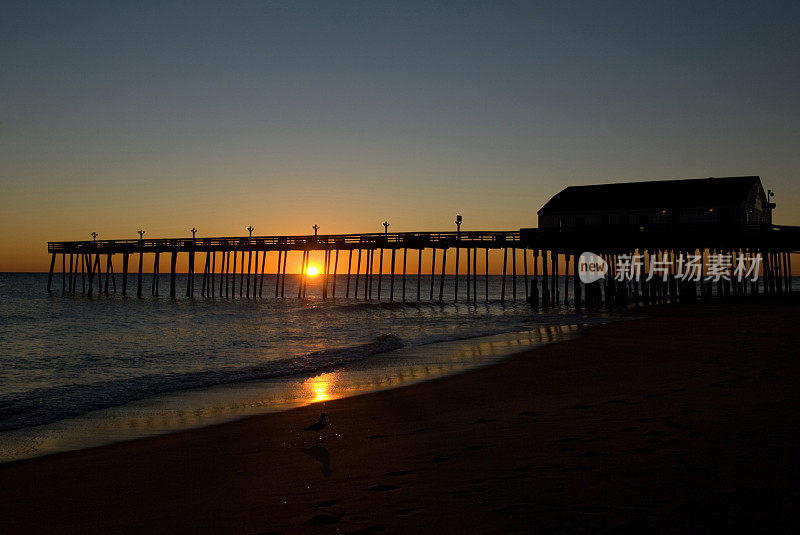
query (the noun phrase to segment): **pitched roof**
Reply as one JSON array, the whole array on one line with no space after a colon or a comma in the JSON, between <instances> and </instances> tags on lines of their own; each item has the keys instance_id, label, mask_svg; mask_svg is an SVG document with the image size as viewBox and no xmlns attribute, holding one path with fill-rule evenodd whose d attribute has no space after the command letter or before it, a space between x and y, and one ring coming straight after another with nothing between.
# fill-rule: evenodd
<instances>
[{"instance_id":1,"label":"pitched roof","mask_svg":"<svg viewBox=\"0 0 800 535\"><path fill-rule=\"evenodd\" d=\"M699 179L686 179L620 183L580 186L569 186L554 196L540 209L538 213L567 212L666 209L725 206L738 204L745 199L754 182L760 182L759 176L745 176L741 177L715 177Z\"/></svg>"}]
</instances>

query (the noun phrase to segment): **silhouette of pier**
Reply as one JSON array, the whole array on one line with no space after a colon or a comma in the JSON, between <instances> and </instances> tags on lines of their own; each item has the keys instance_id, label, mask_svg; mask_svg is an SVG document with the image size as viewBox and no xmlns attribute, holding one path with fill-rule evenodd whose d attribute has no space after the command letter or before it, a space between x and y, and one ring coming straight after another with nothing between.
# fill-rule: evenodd
<instances>
[{"instance_id":1,"label":"silhouette of pier","mask_svg":"<svg viewBox=\"0 0 800 535\"><path fill-rule=\"evenodd\" d=\"M195 297L196 258L203 260L201 297L237 297L252 298L286 298L287 257L300 255L300 273L296 290L298 299L307 297L307 272L312 252L323 251L322 299L337 298L337 277L347 265L342 297L369 300L444 301L446 283L451 285L455 301L477 302L479 298L478 278L483 284L480 298L489 301L489 254L494 251L503 252L499 300L506 302L510 252L510 300L518 299L518 256L522 256L524 298L534 306L570 305L581 306L644 304L693 300L713 297L791 292L791 253L800 251L800 227L772 225L773 191L764 189L759 176L746 176L569 186L556 195L538 211L539 227L508 231L461 231L462 217L456 216L456 232L388 232L389 222L384 222L384 233L317 235L319 227L314 225L314 236L252 236L253 226L248 227L249 236L198 238L194 227L191 238L145 239L141 229L138 240L98 240L95 232L92 241L49 242L51 261L47 289L51 291L57 257L61 255L62 293L76 293L80 276L80 291L90 295L94 292L118 292L112 257L122 255L121 294L127 296L130 258L137 258L136 295L142 297L145 255L152 255L151 295L159 295L160 257L169 254L170 297L176 297L176 265L179 254L188 255L187 297ZM585 284L579 278L579 262L584 251L602 259L608 269L607 277ZM407 295L409 251L416 252L416 295ZM731 277L733 268L757 257L756 271L749 278ZM691 257L700 265L702 278L686 278L684 261ZM640 276L659 266L660 277L622 276L635 258ZM708 267L725 262L728 274L708 279ZM274 288L264 288L265 275L274 276ZM431 249L430 262L423 265L423 251ZM422 289L422 275L430 277L429 288ZM389 273L384 273L384 257L390 255ZM466 272L460 273L462 256L466 256ZM387 276L388 295L381 292ZM400 279L399 295L395 292L398 275ZM447 270L448 253L453 270ZM477 262L481 250L483 267Z\"/></svg>"},{"instance_id":2,"label":"silhouette of pier","mask_svg":"<svg viewBox=\"0 0 800 535\"><path fill-rule=\"evenodd\" d=\"M307 272L312 251L323 251L324 259L321 271L323 300L337 297L337 274L346 274L344 293L339 288L339 297L409 301L405 282L409 277L408 267L409 251L416 251L416 301L443 299L446 279L451 278L458 296L458 284L463 274L458 273L462 253L467 255L466 287L462 287L471 301L477 300L477 252L480 248L486 252L484 275L488 269L488 251L502 249L504 256L504 272L508 267L508 249L514 257L522 247L519 231L421 232L391 233L385 233L287 236L251 236L229 237L77 241L48 243L48 251L52 255L48 285L50 292L57 256L61 256L62 292L75 293L80 283L81 293L117 291L117 277L113 269L112 256L122 256L121 294L128 295L130 257L139 261L135 274L136 296L141 297L146 282L144 278L145 255L152 255L150 295L158 296L161 254L169 254L170 297L177 297L176 268L178 255L188 255L186 297L195 297L195 278L198 254L203 263L200 295L206 297L237 297L252 298L286 297L287 260L290 254L299 255L301 268L297 297L305 298L307 289ZM431 281L430 292L423 292L420 281L423 275L441 273L436 289ZM455 267L455 275L447 277L448 251L455 249L455 256L450 261ZM430 264L423 266L423 252L426 248L433 251ZM274 288L264 288L265 275L274 275ZM391 256L390 269L384 274L384 255ZM273 257L268 265L266 255L277 251L277 259ZM396 277L402 281L401 288L396 288ZM382 293L385 277L387 286L387 294ZM512 278L516 277L516 268L512 266ZM360 271L365 262L365 272ZM485 287L488 297L488 282Z\"/></svg>"},{"instance_id":3,"label":"silhouette of pier","mask_svg":"<svg viewBox=\"0 0 800 535\"><path fill-rule=\"evenodd\" d=\"M399 301L443 301L447 284L455 301L473 302L489 300L489 256L492 251L502 255L500 302L524 298L535 306L573 305L577 308L584 306L639 304L684 301L717 296L741 296L762 293L776 294L791 291L791 253L800 250L800 228L760 224L733 231L716 225L669 225L619 228L545 229L538 228L504 231L411 232L321 235L143 239L107 240L48 242L51 261L47 290L51 292L55 266L60 255L62 293L118 293L128 296L132 276L136 296L141 298L147 285L152 296L159 296L160 256L168 254L169 296L177 297L176 268L179 255L188 255L185 297L197 297L196 276L202 274L199 296L258 299L286 297L287 259L291 254L300 264L295 297L307 297L307 271L312 251L322 251L322 299L336 298ZM679 254L700 254L705 266L711 256L726 254L734 264L741 256L761 254L759 280L683 281L679 274ZM666 280L615 280L613 275L624 257L636 254L641 255L645 275L651 262L668 262ZM595 252L608 263L611 275L595 283L583 284L578 277L579 255L586 250ZM122 273L115 274L112 259L116 255L122 256ZM416 277L415 293L408 292L406 282ZM429 286L423 288L421 276L430 276ZM519 276L523 276L524 295L517 285ZM423 262L423 252L431 249L430 259ZM409 257L418 264L409 272ZM388 270L384 271L386 257L390 258ZM517 272L521 255L522 273ZM273 279L265 286L265 276Z\"/></svg>"}]
</instances>

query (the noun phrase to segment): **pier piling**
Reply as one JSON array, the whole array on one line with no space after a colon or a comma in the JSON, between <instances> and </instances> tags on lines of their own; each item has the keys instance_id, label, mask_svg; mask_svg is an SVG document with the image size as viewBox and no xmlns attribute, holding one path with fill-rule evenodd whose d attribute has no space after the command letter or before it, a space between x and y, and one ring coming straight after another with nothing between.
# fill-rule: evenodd
<instances>
[{"instance_id":1,"label":"pier piling","mask_svg":"<svg viewBox=\"0 0 800 535\"><path fill-rule=\"evenodd\" d=\"M128 273L129 253L123 253L122 278L122 295L127 297L127 283Z\"/></svg>"},{"instance_id":2,"label":"pier piling","mask_svg":"<svg viewBox=\"0 0 800 535\"><path fill-rule=\"evenodd\" d=\"M447 250L445 247L442 251L442 265L440 282L439 299L439 303L443 302L443 296L445 280L446 258L446 254Z\"/></svg>"},{"instance_id":3,"label":"pier piling","mask_svg":"<svg viewBox=\"0 0 800 535\"><path fill-rule=\"evenodd\" d=\"M51 292L53 274L56 258L56 253L52 253L51 255L51 259L48 278L47 287L47 293Z\"/></svg>"},{"instance_id":4,"label":"pier piling","mask_svg":"<svg viewBox=\"0 0 800 535\"><path fill-rule=\"evenodd\" d=\"M505 302L506 277L507 271L508 248L504 248L503 265L501 283L501 296L500 300L502 304Z\"/></svg>"}]
</instances>

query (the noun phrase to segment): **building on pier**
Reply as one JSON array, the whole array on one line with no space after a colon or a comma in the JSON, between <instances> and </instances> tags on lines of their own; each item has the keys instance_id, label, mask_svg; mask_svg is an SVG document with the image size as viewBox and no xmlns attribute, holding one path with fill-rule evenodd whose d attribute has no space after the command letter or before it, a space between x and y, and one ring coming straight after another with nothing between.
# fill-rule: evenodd
<instances>
[{"instance_id":1,"label":"building on pier","mask_svg":"<svg viewBox=\"0 0 800 535\"><path fill-rule=\"evenodd\" d=\"M747 226L769 225L772 221L771 212L775 205L770 202L758 176L671 180L619 183L567 187L550 199L538 212L539 229L578 229L586 227L613 229L618 227L633 228L680 226L717 226L740 230Z\"/></svg>"}]
</instances>

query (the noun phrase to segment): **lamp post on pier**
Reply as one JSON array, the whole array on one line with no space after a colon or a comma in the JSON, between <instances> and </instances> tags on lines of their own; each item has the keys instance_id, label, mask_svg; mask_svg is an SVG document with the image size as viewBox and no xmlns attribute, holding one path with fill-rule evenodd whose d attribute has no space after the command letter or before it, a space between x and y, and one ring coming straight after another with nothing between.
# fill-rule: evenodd
<instances>
[{"instance_id":1,"label":"lamp post on pier","mask_svg":"<svg viewBox=\"0 0 800 535\"><path fill-rule=\"evenodd\" d=\"M142 240L145 233L145 231L139 228L138 233L140 237L140 240Z\"/></svg>"},{"instance_id":2,"label":"lamp post on pier","mask_svg":"<svg viewBox=\"0 0 800 535\"><path fill-rule=\"evenodd\" d=\"M193 227L191 230L192 234L192 238L194 241L197 230L197 229Z\"/></svg>"},{"instance_id":3,"label":"lamp post on pier","mask_svg":"<svg viewBox=\"0 0 800 535\"><path fill-rule=\"evenodd\" d=\"M95 232L93 232L89 235L91 235L93 239L93 241L96 241L97 236L99 236L99 234Z\"/></svg>"},{"instance_id":4,"label":"lamp post on pier","mask_svg":"<svg viewBox=\"0 0 800 535\"><path fill-rule=\"evenodd\" d=\"M312 227L314 231L314 235L317 236L319 228L321 228L316 224L315 223Z\"/></svg>"},{"instance_id":5,"label":"lamp post on pier","mask_svg":"<svg viewBox=\"0 0 800 535\"><path fill-rule=\"evenodd\" d=\"M251 225L246 228L249 232L249 237L252 238L252 233L254 229L255 228Z\"/></svg>"},{"instance_id":6,"label":"lamp post on pier","mask_svg":"<svg viewBox=\"0 0 800 535\"><path fill-rule=\"evenodd\" d=\"M388 235L388 228L390 225L391 224L387 221L384 221L383 225L385 229L385 235Z\"/></svg>"},{"instance_id":7,"label":"lamp post on pier","mask_svg":"<svg viewBox=\"0 0 800 535\"><path fill-rule=\"evenodd\" d=\"M772 221L772 212L774 208L775 210L776 204L777 203L771 202L771 198L774 197L774 193L771 189L767 189L767 206L769 217L769 222L771 225Z\"/></svg>"},{"instance_id":8,"label":"lamp post on pier","mask_svg":"<svg viewBox=\"0 0 800 535\"><path fill-rule=\"evenodd\" d=\"M460 241L460 229L462 222L462 217L461 215L457 215L456 217L457 233L458 240Z\"/></svg>"}]
</instances>

